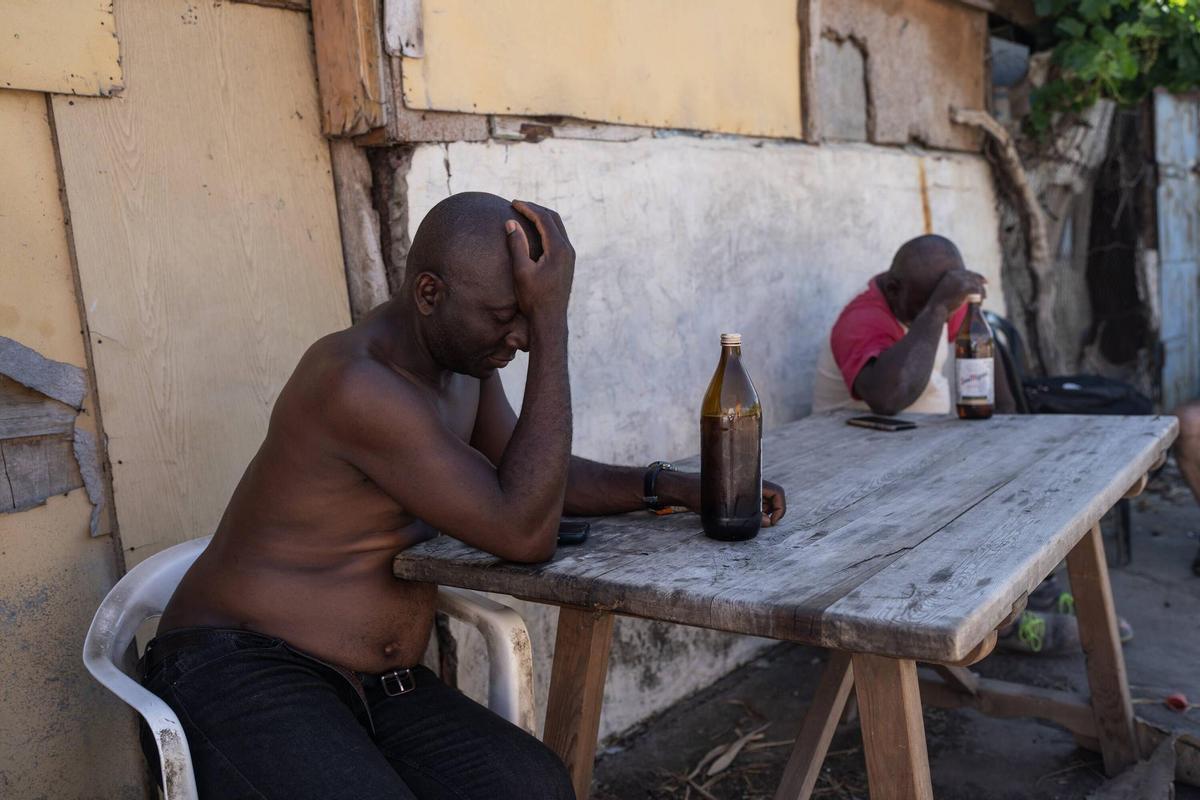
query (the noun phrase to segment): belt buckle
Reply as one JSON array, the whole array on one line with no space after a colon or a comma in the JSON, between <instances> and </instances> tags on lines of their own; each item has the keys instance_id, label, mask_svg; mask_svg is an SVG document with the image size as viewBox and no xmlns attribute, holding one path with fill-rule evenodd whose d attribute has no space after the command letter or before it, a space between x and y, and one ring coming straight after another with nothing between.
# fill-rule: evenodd
<instances>
[{"instance_id":1,"label":"belt buckle","mask_svg":"<svg viewBox=\"0 0 1200 800\"><path fill-rule=\"evenodd\" d=\"M391 671L380 676L381 687L387 696L392 697L405 694L416 688L416 681L411 669L406 668Z\"/></svg>"}]
</instances>

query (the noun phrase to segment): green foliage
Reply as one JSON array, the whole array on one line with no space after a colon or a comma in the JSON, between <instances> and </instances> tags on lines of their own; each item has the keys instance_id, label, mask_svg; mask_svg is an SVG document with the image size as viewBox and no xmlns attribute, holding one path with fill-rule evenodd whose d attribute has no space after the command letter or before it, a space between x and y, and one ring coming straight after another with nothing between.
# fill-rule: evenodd
<instances>
[{"instance_id":1,"label":"green foliage","mask_svg":"<svg viewBox=\"0 0 1200 800\"><path fill-rule=\"evenodd\" d=\"M1055 112L1079 112L1103 97L1125 104L1137 103L1159 85L1176 92L1200 88L1200 0L1035 0L1035 11L1042 20L1043 40L1054 48L1052 59L1057 68L1048 82L1034 92L1029 124L1037 134L1048 129Z\"/></svg>"}]
</instances>

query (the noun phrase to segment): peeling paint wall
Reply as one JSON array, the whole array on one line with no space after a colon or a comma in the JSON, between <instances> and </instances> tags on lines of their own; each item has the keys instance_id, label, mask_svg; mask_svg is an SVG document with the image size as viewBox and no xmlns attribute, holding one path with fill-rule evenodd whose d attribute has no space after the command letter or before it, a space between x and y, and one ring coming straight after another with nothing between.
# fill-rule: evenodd
<instances>
[{"instance_id":1,"label":"peeling paint wall","mask_svg":"<svg viewBox=\"0 0 1200 800\"><path fill-rule=\"evenodd\" d=\"M863 55L868 85L866 114L870 141L880 144L920 144L932 147L977 151L980 146L979 132L951 124L948 111L951 106L980 109L985 107L987 17L976 8L948 0L838 0L821 4L822 56L829 54L829 42L843 43L842 56L849 56L844 45L853 45ZM847 93L859 92L860 72L838 69L841 59L823 64L819 72L821 98L837 94L836 86L845 85ZM832 118L835 123L848 112L835 105L821 105L822 120ZM827 131L832 138L842 138L835 127Z\"/></svg>"},{"instance_id":2,"label":"peeling paint wall","mask_svg":"<svg viewBox=\"0 0 1200 800\"><path fill-rule=\"evenodd\" d=\"M719 332L738 329L745 337L745 360L763 401L769 427L807 414L818 348L842 305L887 267L894 250L907 239L931 229L957 241L970 268L985 274L994 289L988 303L1002 313L997 211L990 168L981 156L919 152L852 144L815 146L676 136L621 143L551 139L535 144L467 143L417 146L404 179L406 229L413 232L430 207L453 191L482 190L543 203L560 211L578 255L569 323L576 454L629 465L685 456L698 451L697 407L719 354ZM602 723L602 735L617 733L707 684L752 655L760 641L623 618L617 623ZM544 710L556 615L554 609L516 601L529 626L534 648L540 709ZM462 688L482 697L484 656L473 636L458 629ZM501 374L510 398L519 405L527 362L523 355Z\"/></svg>"},{"instance_id":3,"label":"peeling paint wall","mask_svg":"<svg viewBox=\"0 0 1200 800\"><path fill-rule=\"evenodd\" d=\"M136 744L133 713L86 674L81 661L82 639L96 608L120 572L111 535L90 536L94 510L86 489L74 488L28 510L0 514L0 716L0 798L144 798L144 772ZM85 378L86 361L45 97L40 93L0 91L0 187L0 336L11 343L0 348L0 372L15 375L35 387L30 389L9 378L0 401L0 428L31 424L30 417L3 400L18 395L62 407L54 424L64 424L94 440L96 426ZM108 534L108 518L97 517L97 533ZM4 441L5 448L13 442L29 443L30 436Z\"/></svg>"},{"instance_id":4,"label":"peeling paint wall","mask_svg":"<svg viewBox=\"0 0 1200 800\"><path fill-rule=\"evenodd\" d=\"M16 514L0 516L0 675L0 793L0 797L24 800L35 798L102 798L109 800L145 798L144 768L132 712L86 673L81 658L83 636L98 604L119 575L110 538L91 538L87 532L90 506L83 489L66 495L51 498L46 505Z\"/></svg>"}]
</instances>

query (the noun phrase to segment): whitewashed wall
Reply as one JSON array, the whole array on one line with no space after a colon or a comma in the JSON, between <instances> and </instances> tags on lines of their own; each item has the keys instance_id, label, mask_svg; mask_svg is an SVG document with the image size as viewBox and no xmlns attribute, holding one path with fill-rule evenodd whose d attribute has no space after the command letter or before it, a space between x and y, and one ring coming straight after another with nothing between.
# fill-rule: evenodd
<instances>
[{"instance_id":1,"label":"whitewashed wall","mask_svg":"<svg viewBox=\"0 0 1200 800\"><path fill-rule=\"evenodd\" d=\"M538 143L460 143L418 146L408 176L408 230L413 232L429 208L452 192L480 190L534 201L558 209L578 254L570 316L570 358L577 455L631 465L698 452L698 403L718 358L721 331L742 332L744 359L764 404L768 428L809 413L817 350L841 307L889 262L898 245L929 230L955 240L970 268L985 274L993 288L990 305L1001 311L998 217L990 169L982 157L856 145L823 146L677 136L620 143L551 139ZM617 625L601 729L602 736L619 732L710 682L752 656L763 641L623 618ZM544 703L553 644L555 610L512 601L522 610L533 636L540 701ZM460 631L463 688L483 697L482 649L467 632ZM522 356L502 373L506 389L517 407L523 391L526 362Z\"/></svg>"}]
</instances>

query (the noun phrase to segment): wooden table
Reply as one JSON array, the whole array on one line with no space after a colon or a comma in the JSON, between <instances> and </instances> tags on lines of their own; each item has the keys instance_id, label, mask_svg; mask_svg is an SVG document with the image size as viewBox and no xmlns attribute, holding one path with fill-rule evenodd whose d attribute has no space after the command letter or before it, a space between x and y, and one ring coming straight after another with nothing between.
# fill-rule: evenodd
<instances>
[{"instance_id":1,"label":"wooden table","mask_svg":"<svg viewBox=\"0 0 1200 800\"><path fill-rule=\"evenodd\" d=\"M394 562L400 578L502 593L561 606L544 739L566 761L580 799L589 792L614 613L827 647L831 655L788 764L777 798L807 797L811 793L836 723L852 687L857 693L872 798L932 797L921 709L923 703L1051 719L1098 745L1110 774L1137 759L1139 750L1098 521L1119 499L1144 485L1144 477L1164 456L1178 429L1174 417L1010 416L970 422L948 417L920 418L917 430L890 433L851 428L844 412L813 416L768 433L764 441L764 474L787 490L789 509L784 521L749 542L723 543L705 538L693 513L658 517L643 512L595 520L586 545L560 548L551 563L514 566L444 536L404 552ZM1023 608L1025 597L1066 557L1091 687L1090 702L1072 695L984 680L963 667L989 654L999 628ZM927 674L916 662L936 665Z\"/></svg>"}]
</instances>

